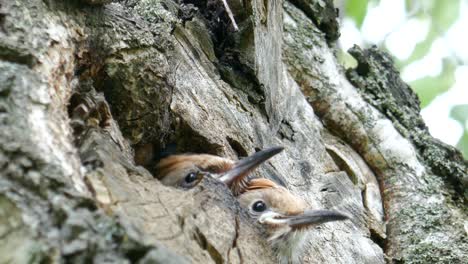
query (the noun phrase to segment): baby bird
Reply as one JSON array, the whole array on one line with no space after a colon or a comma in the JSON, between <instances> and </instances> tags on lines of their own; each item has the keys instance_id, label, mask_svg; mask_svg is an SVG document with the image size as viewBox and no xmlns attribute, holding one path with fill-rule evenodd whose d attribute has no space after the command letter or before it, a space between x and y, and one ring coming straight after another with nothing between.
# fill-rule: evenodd
<instances>
[{"instance_id":1,"label":"baby bird","mask_svg":"<svg viewBox=\"0 0 468 264\"><path fill-rule=\"evenodd\" d=\"M273 147L258 152L239 161L234 161L230 159L208 154L189 154L173 155L163 159L156 165L157 177L163 184L176 187L191 188L200 182L204 176L209 175L220 180L228 185L237 189L242 186L248 174L265 161L282 151L283 147Z\"/></svg>"},{"instance_id":2,"label":"baby bird","mask_svg":"<svg viewBox=\"0 0 468 264\"><path fill-rule=\"evenodd\" d=\"M249 215L265 227L266 236L278 258L280 263L300 263L300 257L304 248L304 242L307 229L326 222L344 220L350 218L341 212L330 210L316 210L308 209L306 203L283 187L278 185L270 180L262 178L257 178L244 183L243 187L239 188L240 193L237 199L242 207L248 211ZM243 182L240 178L236 182Z\"/></svg>"}]
</instances>

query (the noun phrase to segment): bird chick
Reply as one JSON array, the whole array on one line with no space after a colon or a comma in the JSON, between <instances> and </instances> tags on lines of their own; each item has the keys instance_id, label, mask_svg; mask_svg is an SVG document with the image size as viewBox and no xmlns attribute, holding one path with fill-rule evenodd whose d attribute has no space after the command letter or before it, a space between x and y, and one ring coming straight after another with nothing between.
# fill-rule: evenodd
<instances>
[{"instance_id":1,"label":"bird chick","mask_svg":"<svg viewBox=\"0 0 468 264\"><path fill-rule=\"evenodd\" d=\"M247 210L249 215L265 227L266 236L273 249L277 256L280 263L300 263L299 258L304 250L304 242L307 229L318 225L324 223L332 221L345 220L350 217L337 211L329 210L318 210L308 209L306 203L286 189L270 180L262 178L249 180L240 190L238 200L241 206Z\"/></svg>"},{"instance_id":2,"label":"bird chick","mask_svg":"<svg viewBox=\"0 0 468 264\"><path fill-rule=\"evenodd\" d=\"M308 209L306 203L283 187L270 180L263 178L249 179L248 175L262 163L282 151L283 147L272 147L258 152L237 162L227 158L206 154L191 154L173 155L161 160L157 166L157 177L163 184L173 186L185 188L191 188L201 181L204 176L211 176L218 179L226 184L237 198L241 206L247 210L249 215L265 227L267 238L277 255L280 263L298 263L303 247L305 232L308 228L327 222L349 219L345 214L330 210L314 210Z\"/></svg>"},{"instance_id":3,"label":"bird chick","mask_svg":"<svg viewBox=\"0 0 468 264\"><path fill-rule=\"evenodd\" d=\"M163 184L176 187L189 188L193 187L201 181L203 177L209 175L220 180L228 185L239 189L243 184L248 174L268 159L282 151L283 147L273 147L258 152L239 161L234 161L230 159L208 154L189 154L173 155L163 159L156 165L157 177Z\"/></svg>"}]
</instances>

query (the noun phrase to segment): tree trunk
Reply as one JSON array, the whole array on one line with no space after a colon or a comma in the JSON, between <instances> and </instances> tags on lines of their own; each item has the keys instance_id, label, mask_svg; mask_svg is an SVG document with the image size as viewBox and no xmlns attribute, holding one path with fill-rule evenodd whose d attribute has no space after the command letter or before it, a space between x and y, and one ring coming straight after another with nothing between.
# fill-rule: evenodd
<instances>
[{"instance_id":1,"label":"tree trunk","mask_svg":"<svg viewBox=\"0 0 468 264\"><path fill-rule=\"evenodd\" d=\"M273 179L304 199L311 207L337 209L353 216L352 221L332 222L310 230L303 263L461 263L468 258L466 198L468 181L467 165L458 151L431 138L420 116L417 97L399 77L390 58L375 48L365 50L355 47L351 52L358 62L358 66L345 72L337 62L334 45L339 33L332 1L315 0L271 1L228 1L240 30L235 32L221 1L128 0L105 4L110 1L0 0L0 263L88 262L131 263L271 263L276 259L262 234L261 226L249 219L225 186L213 179L206 178L192 190L182 190L164 186L153 177L155 164L163 153L182 152L210 153L237 159L269 146L284 146L286 150L258 169L257 176Z\"/></svg>"}]
</instances>

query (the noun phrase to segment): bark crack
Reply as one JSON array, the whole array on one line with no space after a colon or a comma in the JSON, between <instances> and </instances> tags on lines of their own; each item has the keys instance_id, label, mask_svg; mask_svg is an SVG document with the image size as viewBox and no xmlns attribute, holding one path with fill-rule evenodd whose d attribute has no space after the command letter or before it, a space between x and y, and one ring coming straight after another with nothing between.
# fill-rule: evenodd
<instances>
[{"instance_id":1,"label":"bark crack","mask_svg":"<svg viewBox=\"0 0 468 264\"><path fill-rule=\"evenodd\" d=\"M223 260L222 256L218 250L211 244L209 242L205 235L202 233L198 227L195 227L193 234L194 237L196 242L198 243L200 247L208 252L213 261L217 264L222 264Z\"/></svg>"}]
</instances>

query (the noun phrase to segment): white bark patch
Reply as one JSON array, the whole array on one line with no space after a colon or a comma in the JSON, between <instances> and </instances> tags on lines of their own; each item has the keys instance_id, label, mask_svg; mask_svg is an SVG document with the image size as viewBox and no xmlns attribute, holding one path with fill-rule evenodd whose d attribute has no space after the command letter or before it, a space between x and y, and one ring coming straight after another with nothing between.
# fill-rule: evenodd
<instances>
[{"instance_id":1,"label":"white bark patch","mask_svg":"<svg viewBox=\"0 0 468 264\"><path fill-rule=\"evenodd\" d=\"M416 177L422 176L425 172L424 166L418 161L415 149L412 145L406 138L402 137L389 120L385 119L381 119L376 122L375 127L368 132L373 137L379 142L378 147L385 157L387 161L393 161L396 163L404 164L408 166L413 172Z\"/></svg>"},{"instance_id":2,"label":"white bark patch","mask_svg":"<svg viewBox=\"0 0 468 264\"><path fill-rule=\"evenodd\" d=\"M31 111L28 117L28 123L33 135L31 139L36 143L36 147L43 152L48 154L42 157L46 163L51 163L60 168L67 178L71 179L77 191L83 193L87 193L87 189L81 177L78 176L75 172L75 164L70 163L70 156L63 152L63 151L57 143L56 132L49 128L47 119L43 108L39 106L35 106Z\"/></svg>"}]
</instances>

